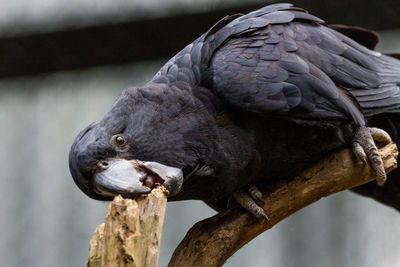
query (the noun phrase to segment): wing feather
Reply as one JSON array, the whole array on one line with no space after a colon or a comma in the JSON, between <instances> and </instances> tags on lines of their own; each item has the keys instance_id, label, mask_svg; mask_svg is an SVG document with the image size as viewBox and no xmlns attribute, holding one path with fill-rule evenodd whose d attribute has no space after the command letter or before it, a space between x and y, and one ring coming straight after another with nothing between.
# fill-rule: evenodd
<instances>
[{"instance_id":1,"label":"wing feather","mask_svg":"<svg viewBox=\"0 0 400 267\"><path fill-rule=\"evenodd\" d=\"M186 47L167 63L156 75L151 82L172 83L179 81L209 88L219 95L225 102L240 108L244 111L267 116L275 114L286 117L341 122L354 122L360 125L365 123L364 118L381 113L390 112L400 113L400 61L392 57L383 55L367 48L341 33L324 25L322 20L301 9L288 4L274 4L242 16L238 15L228 16L221 20L202 36ZM378 37L363 29L335 26L339 31L366 41L370 47L374 46Z\"/></svg>"},{"instance_id":2,"label":"wing feather","mask_svg":"<svg viewBox=\"0 0 400 267\"><path fill-rule=\"evenodd\" d=\"M243 100L249 112L256 112L266 115L274 113L284 114L294 117L316 118L312 112L318 112L318 118L326 120L332 119L349 120L361 125L364 123L364 115L369 116L388 110L399 112L394 106L399 101L400 93L397 86L400 82L400 64L398 60L386 59L378 53L371 51L342 34L320 24L322 21L306 13L299 11L276 11L267 15L259 16L258 19L267 18L270 25L260 23L269 30L263 33L263 29L255 29L252 36L245 34L232 36L217 49L211 60L211 67L213 71L213 77L220 76L222 70L228 70L240 75L229 75L229 79L220 78L214 81L213 86L214 90L229 103L240 106ZM271 90L276 91L277 83L285 83L285 88L296 88L295 98L290 90L283 90L277 94L270 94L262 90ZM244 94L237 94L236 91L250 90L252 86L262 89L252 98L246 98ZM285 12L293 13L294 17L290 22L286 22L290 17ZM237 47L246 47L246 45L254 49L244 49L242 53ZM263 34L267 39L253 38ZM257 73L255 81L253 78L252 72ZM274 83L273 87L263 83ZM279 13L286 14L280 17ZM289 98L290 91L290 101L284 97ZM267 105L262 107L258 105Z\"/></svg>"}]
</instances>

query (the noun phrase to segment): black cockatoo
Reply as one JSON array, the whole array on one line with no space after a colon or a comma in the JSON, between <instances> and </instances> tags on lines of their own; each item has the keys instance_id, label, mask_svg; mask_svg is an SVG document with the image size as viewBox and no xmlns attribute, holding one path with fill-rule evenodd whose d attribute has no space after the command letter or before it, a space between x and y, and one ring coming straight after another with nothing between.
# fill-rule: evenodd
<instances>
[{"instance_id":1,"label":"black cockatoo","mask_svg":"<svg viewBox=\"0 0 400 267\"><path fill-rule=\"evenodd\" d=\"M162 182L169 191L169 200L199 199L216 208L222 208L231 196L254 214L266 218L266 214L254 203L261 197L256 187L274 180L291 178L333 151L350 145L356 156L371 166L377 175L377 182L382 186L387 176L373 140L385 143L398 140L400 104L400 60L371 50L375 42L373 33L360 29L326 25L324 21L290 4L273 4L245 15L227 16L168 61L147 85L125 89L101 122L90 125L79 134L72 146L69 157L69 167L75 182L84 193L93 199L107 200L118 194L127 197L149 193L155 184ZM357 190L397 209L400 188L395 181L381 190L375 184Z\"/></svg>"}]
</instances>

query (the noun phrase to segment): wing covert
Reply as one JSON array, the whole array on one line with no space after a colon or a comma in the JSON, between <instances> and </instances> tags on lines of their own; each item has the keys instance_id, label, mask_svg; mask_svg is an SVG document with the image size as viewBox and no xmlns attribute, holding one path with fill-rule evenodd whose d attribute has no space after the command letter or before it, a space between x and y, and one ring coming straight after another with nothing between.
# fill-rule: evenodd
<instances>
[{"instance_id":1,"label":"wing covert","mask_svg":"<svg viewBox=\"0 0 400 267\"><path fill-rule=\"evenodd\" d=\"M341 33L326 26L322 20L299 8L294 7L290 4L274 4L244 15L227 16L214 25L210 30L186 47L164 65L150 83L172 83L181 82L193 85L206 87L212 90L228 103L247 112L255 113L265 116L276 115L315 120L349 121L364 126L364 118L386 112L400 112L400 67L400 60L372 51ZM373 46L377 40L374 34L355 28L345 28L336 25L335 28Z\"/></svg>"},{"instance_id":2,"label":"wing covert","mask_svg":"<svg viewBox=\"0 0 400 267\"><path fill-rule=\"evenodd\" d=\"M321 21L304 11L279 11L293 13L293 18L290 22L270 19L265 26L258 28L248 28L241 34L232 35L223 42L212 56L210 67L212 71L212 89L229 103L249 112L265 115L275 114L310 119L333 120L350 120L359 125L364 125L364 115L369 116L384 112L399 112L400 93L398 84L400 84L400 65L399 61L370 50L342 34L321 24ZM273 15L269 13L269 18L279 18Z\"/></svg>"}]
</instances>

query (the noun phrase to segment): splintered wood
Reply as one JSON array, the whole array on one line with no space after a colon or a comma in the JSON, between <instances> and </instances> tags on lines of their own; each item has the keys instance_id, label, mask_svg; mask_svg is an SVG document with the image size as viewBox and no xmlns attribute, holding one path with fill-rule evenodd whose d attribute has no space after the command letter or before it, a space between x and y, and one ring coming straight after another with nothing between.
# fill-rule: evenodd
<instances>
[{"instance_id":1,"label":"splintered wood","mask_svg":"<svg viewBox=\"0 0 400 267\"><path fill-rule=\"evenodd\" d=\"M98 225L90 242L89 254L87 266L92 267L102 266L117 267L121 266L128 267L154 267L158 266L158 259L167 198L164 192L161 188L156 188L149 195L135 199L125 199L120 196L115 197L108 210L106 217L105 223Z\"/></svg>"}]
</instances>

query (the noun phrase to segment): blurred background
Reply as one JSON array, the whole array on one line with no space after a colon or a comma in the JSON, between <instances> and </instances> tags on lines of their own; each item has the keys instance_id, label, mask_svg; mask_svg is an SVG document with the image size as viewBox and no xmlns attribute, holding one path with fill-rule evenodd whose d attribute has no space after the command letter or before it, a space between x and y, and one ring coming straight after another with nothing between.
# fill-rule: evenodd
<instances>
[{"instance_id":1,"label":"blurred background","mask_svg":"<svg viewBox=\"0 0 400 267\"><path fill-rule=\"evenodd\" d=\"M70 146L78 132L93 121L99 121L122 90L127 86L142 85L150 79L166 60L226 14L248 11L271 3L271 1L207 0L98 0L94 1L86 0L0 0L0 249L0 267L85 266L90 239L96 226L104 220L108 203L91 200L78 190L69 174L67 158ZM395 210L350 192L344 192L319 201L295 214L255 239L228 260L225 266L307 266L311 267L338 266L400 266L400 214ZM375 29L381 34L382 39L377 51L400 53L400 6L397 1L305 1L294 2L330 23L358 25ZM168 202L161 249L160 266L166 266L172 253L189 228L197 221L213 215L214 211L200 201Z\"/></svg>"}]
</instances>

